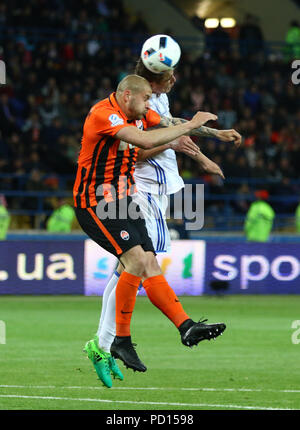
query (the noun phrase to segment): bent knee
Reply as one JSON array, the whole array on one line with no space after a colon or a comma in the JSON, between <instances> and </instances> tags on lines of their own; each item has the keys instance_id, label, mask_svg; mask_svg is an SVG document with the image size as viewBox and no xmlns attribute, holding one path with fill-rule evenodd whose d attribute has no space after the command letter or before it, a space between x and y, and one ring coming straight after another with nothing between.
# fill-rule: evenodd
<instances>
[{"instance_id":1,"label":"bent knee","mask_svg":"<svg viewBox=\"0 0 300 430\"><path fill-rule=\"evenodd\" d=\"M147 256L147 260L144 273L143 274L143 278L146 279L153 276L157 276L161 274L162 273L156 257L153 253L146 253Z\"/></svg>"},{"instance_id":2,"label":"bent knee","mask_svg":"<svg viewBox=\"0 0 300 430\"><path fill-rule=\"evenodd\" d=\"M139 246L131 249L122 257L121 256L121 261L124 266L126 271L136 276L142 276L145 270L147 263L147 256L144 250Z\"/></svg>"}]
</instances>

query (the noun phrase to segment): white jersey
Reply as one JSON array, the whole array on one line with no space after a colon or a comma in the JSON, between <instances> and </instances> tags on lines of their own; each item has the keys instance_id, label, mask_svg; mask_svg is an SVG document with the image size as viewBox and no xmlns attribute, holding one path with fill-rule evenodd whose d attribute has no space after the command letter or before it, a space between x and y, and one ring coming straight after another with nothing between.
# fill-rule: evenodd
<instances>
[{"instance_id":1,"label":"white jersey","mask_svg":"<svg viewBox=\"0 0 300 430\"><path fill-rule=\"evenodd\" d=\"M184 187L184 183L179 174L178 169L175 151L172 149L168 149L153 157L141 162L136 163L134 175L135 180L138 191L151 193L159 195L166 194L173 194L175 193ZM160 115L170 117L169 104L168 98L166 94L161 94L159 95L153 94L149 100L151 109L155 110Z\"/></svg>"}]
</instances>

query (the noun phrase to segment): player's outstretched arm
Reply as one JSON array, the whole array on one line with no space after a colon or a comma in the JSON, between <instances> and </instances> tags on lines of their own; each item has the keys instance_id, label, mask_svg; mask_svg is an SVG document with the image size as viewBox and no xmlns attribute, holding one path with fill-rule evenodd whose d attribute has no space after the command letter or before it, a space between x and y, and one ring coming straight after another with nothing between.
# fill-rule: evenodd
<instances>
[{"instance_id":1,"label":"player's outstretched arm","mask_svg":"<svg viewBox=\"0 0 300 430\"><path fill-rule=\"evenodd\" d=\"M225 142L233 142L237 147L241 145L242 141L242 137L237 131L233 129L225 130L220 130L204 126L201 126L200 128L192 130L189 135L204 137L213 137ZM172 125L176 125L181 124L186 122L187 120L180 118L174 118L162 117L160 124L161 127L168 127Z\"/></svg>"},{"instance_id":2,"label":"player's outstretched arm","mask_svg":"<svg viewBox=\"0 0 300 430\"><path fill-rule=\"evenodd\" d=\"M207 157L200 151L195 155L190 157L192 158L199 163L200 166L203 171L208 174L212 174L220 176L223 180L225 177L222 170L219 166L218 164L217 164Z\"/></svg>"},{"instance_id":3,"label":"player's outstretched arm","mask_svg":"<svg viewBox=\"0 0 300 430\"><path fill-rule=\"evenodd\" d=\"M199 147L197 146L195 144L189 136L183 136L170 144L173 149L178 152L181 152L189 156L196 161L204 172L208 174L214 174L219 176L223 179L225 179L224 175L220 167L201 152ZM194 146L196 146L196 150L195 151Z\"/></svg>"},{"instance_id":4,"label":"player's outstretched arm","mask_svg":"<svg viewBox=\"0 0 300 430\"><path fill-rule=\"evenodd\" d=\"M115 136L121 140L132 144L143 149L149 149L163 145L174 140L183 135L190 134L191 131L200 127L208 121L217 119L216 115L208 112L197 112L191 120L177 125L150 131L144 131L132 126L123 128L118 131Z\"/></svg>"},{"instance_id":5,"label":"player's outstretched arm","mask_svg":"<svg viewBox=\"0 0 300 430\"><path fill-rule=\"evenodd\" d=\"M223 179L225 179L224 175L221 169L218 165L203 154L198 147L196 152L190 150L190 145L195 145L191 138L188 136L182 136L173 143L171 144L174 150L181 152L189 156L196 161L204 172L208 174L212 174L219 175Z\"/></svg>"}]
</instances>

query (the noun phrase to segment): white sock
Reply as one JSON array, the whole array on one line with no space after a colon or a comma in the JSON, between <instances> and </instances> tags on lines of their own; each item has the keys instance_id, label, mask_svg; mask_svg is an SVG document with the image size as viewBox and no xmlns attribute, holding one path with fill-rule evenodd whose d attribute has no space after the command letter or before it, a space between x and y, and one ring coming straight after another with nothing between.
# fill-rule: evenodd
<instances>
[{"instance_id":1,"label":"white sock","mask_svg":"<svg viewBox=\"0 0 300 430\"><path fill-rule=\"evenodd\" d=\"M113 342L116 335L116 323L115 319L116 319L115 311L116 299L115 295L116 289L116 285L111 292L107 304L107 308L103 322L98 332L99 340L99 347L105 351L110 353L110 347Z\"/></svg>"},{"instance_id":2,"label":"white sock","mask_svg":"<svg viewBox=\"0 0 300 430\"><path fill-rule=\"evenodd\" d=\"M99 347L105 351L110 353L110 347L115 335L115 289L120 276L118 272L115 271L110 280L105 288L103 295L102 304L101 314L98 328L97 335L99 339Z\"/></svg>"},{"instance_id":3,"label":"white sock","mask_svg":"<svg viewBox=\"0 0 300 430\"><path fill-rule=\"evenodd\" d=\"M103 301L101 317L97 334L99 339L99 347L106 352L110 352L110 348L116 334L116 323L115 319L116 299L116 286L120 275L116 272L119 275L114 274L104 291L105 296L105 304L104 301L104 294L103 297ZM142 284L140 284L137 294L142 286ZM112 288L113 284L115 286Z\"/></svg>"}]
</instances>

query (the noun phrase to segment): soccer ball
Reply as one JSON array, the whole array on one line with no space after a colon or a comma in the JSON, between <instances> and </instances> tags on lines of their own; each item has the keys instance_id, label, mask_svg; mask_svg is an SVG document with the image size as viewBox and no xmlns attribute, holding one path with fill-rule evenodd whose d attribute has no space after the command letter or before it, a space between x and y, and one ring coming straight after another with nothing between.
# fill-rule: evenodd
<instances>
[{"instance_id":1,"label":"soccer ball","mask_svg":"<svg viewBox=\"0 0 300 430\"><path fill-rule=\"evenodd\" d=\"M173 69L177 64L180 58L181 54L181 50L178 44L174 39L167 35L160 34L151 37L144 42L141 53L141 58L145 67L149 70L154 73L161 73L168 70Z\"/></svg>"}]
</instances>

